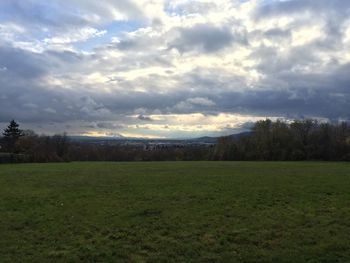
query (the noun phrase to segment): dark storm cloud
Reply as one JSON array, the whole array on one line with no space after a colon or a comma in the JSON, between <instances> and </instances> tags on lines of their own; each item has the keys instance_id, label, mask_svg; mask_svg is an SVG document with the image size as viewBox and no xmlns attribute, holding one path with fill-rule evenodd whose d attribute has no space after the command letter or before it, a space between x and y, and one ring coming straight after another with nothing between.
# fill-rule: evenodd
<instances>
[{"instance_id":1,"label":"dark storm cloud","mask_svg":"<svg viewBox=\"0 0 350 263\"><path fill-rule=\"evenodd\" d=\"M330 93L326 91L314 91L307 89L298 89L298 91L293 90L289 91L282 90L278 91L274 90L269 90L240 93L235 93L235 92L223 94L221 98L222 111L233 112L237 112L261 116L278 116L290 118L302 118L307 117L311 118L320 116L331 119L342 118L349 119L350 113L350 93Z\"/></svg>"},{"instance_id":2,"label":"dark storm cloud","mask_svg":"<svg viewBox=\"0 0 350 263\"><path fill-rule=\"evenodd\" d=\"M146 116L141 114L140 116L139 114L137 118L142 121L148 121L149 122L154 120L151 118L152 117Z\"/></svg>"},{"instance_id":3,"label":"dark storm cloud","mask_svg":"<svg viewBox=\"0 0 350 263\"><path fill-rule=\"evenodd\" d=\"M99 128L104 129L121 129L125 126L119 124L108 122L99 122L95 125Z\"/></svg>"},{"instance_id":4,"label":"dark storm cloud","mask_svg":"<svg viewBox=\"0 0 350 263\"><path fill-rule=\"evenodd\" d=\"M350 1L338 0L316 0L318 1L310 0L292 0L288 1L276 1L261 5L255 12L255 15L257 19L265 18L270 16L291 15L296 13L299 14L307 12L311 12L318 15L321 13L325 13L329 15L333 15L335 11L338 17L342 17L349 14L350 5Z\"/></svg>"},{"instance_id":5,"label":"dark storm cloud","mask_svg":"<svg viewBox=\"0 0 350 263\"><path fill-rule=\"evenodd\" d=\"M120 124L113 122L91 122L91 123L83 125L80 125L81 128L96 129L103 129L112 130L116 130L124 128L124 126Z\"/></svg>"},{"instance_id":6,"label":"dark storm cloud","mask_svg":"<svg viewBox=\"0 0 350 263\"><path fill-rule=\"evenodd\" d=\"M245 43L246 41L243 35L238 34L233 34L229 27L219 27L209 24L199 24L189 28L185 28L179 29L180 36L172 44L171 42L170 48L176 48L181 52L185 52L192 51L198 49L209 53L218 51L230 45L235 42L238 43Z\"/></svg>"},{"instance_id":7,"label":"dark storm cloud","mask_svg":"<svg viewBox=\"0 0 350 263\"><path fill-rule=\"evenodd\" d=\"M0 46L0 65L4 65L6 70L0 72L0 122L7 121L12 118L28 121L40 121L44 122L49 120L63 122L66 120L70 105L69 100L71 94L65 92L61 89L55 89L46 84L46 77L50 74L52 70L61 66L67 58L64 51L61 57L57 51L52 58L52 53L45 53L39 54L17 48Z\"/></svg>"},{"instance_id":8,"label":"dark storm cloud","mask_svg":"<svg viewBox=\"0 0 350 263\"><path fill-rule=\"evenodd\" d=\"M31 79L36 78L43 75L47 73L48 68L42 55L37 54L24 51L20 49L13 48L8 46L0 46L0 65L6 68L6 71L0 72L2 79L8 78L10 82L15 81L18 77L27 79Z\"/></svg>"}]
</instances>

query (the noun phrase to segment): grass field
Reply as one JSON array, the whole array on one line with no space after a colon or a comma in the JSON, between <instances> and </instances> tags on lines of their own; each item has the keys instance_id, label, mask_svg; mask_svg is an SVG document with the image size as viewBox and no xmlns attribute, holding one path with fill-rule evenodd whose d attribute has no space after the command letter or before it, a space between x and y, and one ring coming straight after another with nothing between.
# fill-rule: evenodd
<instances>
[{"instance_id":1,"label":"grass field","mask_svg":"<svg viewBox=\"0 0 350 263\"><path fill-rule=\"evenodd\" d=\"M85 163L0 165L0 262L294 262L350 262L350 163L271 163L243 162L178 162L174 163Z\"/></svg>"}]
</instances>

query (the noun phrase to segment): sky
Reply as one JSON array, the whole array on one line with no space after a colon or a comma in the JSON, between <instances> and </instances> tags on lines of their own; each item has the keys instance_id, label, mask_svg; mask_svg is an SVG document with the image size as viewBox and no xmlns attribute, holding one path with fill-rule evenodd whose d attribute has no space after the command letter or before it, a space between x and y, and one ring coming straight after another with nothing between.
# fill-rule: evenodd
<instances>
[{"instance_id":1,"label":"sky","mask_svg":"<svg viewBox=\"0 0 350 263\"><path fill-rule=\"evenodd\" d=\"M148 138L187 138L203 136L220 136L248 130L254 122L265 118L290 120L294 119L313 118L329 121L349 121L350 112L350 1L342 0L105 0L0 0L0 128L4 128L11 119L17 120L23 129L31 129L39 133L51 134L66 132L72 135L143 137Z\"/></svg>"}]
</instances>

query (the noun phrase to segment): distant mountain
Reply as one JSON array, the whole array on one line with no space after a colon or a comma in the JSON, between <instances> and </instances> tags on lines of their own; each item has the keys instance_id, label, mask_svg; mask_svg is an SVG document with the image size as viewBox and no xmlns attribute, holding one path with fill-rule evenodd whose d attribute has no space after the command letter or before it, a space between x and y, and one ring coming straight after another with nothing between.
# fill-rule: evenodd
<instances>
[{"instance_id":1,"label":"distant mountain","mask_svg":"<svg viewBox=\"0 0 350 263\"><path fill-rule=\"evenodd\" d=\"M206 136L197 138L191 139L188 140L190 141L196 142L207 143L216 143L219 137L213 137Z\"/></svg>"},{"instance_id":2,"label":"distant mountain","mask_svg":"<svg viewBox=\"0 0 350 263\"><path fill-rule=\"evenodd\" d=\"M217 141L220 137L213 137L205 136L203 137L192 139L190 141L206 143L216 143ZM234 139L238 139L243 137L248 136L252 133L250 132L241 132L243 133L234 134L226 136L224 137L229 137Z\"/></svg>"}]
</instances>

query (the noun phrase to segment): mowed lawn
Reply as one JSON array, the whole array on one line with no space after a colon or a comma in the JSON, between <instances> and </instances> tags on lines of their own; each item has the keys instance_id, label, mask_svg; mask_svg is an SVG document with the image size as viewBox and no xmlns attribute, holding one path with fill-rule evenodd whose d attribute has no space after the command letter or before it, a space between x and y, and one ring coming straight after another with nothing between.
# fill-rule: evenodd
<instances>
[{"instance_id":1,"label":"mowed lawn","mask_svg":"<svg viewBox=\"0 0 350 263\"><path fill-rule=\"evenodd\" d=\"M350 262L350 163L206 162L168 162L164 163L83 163L0 165L0 262L294 262Z\"/></svg>"}]
</instances>

